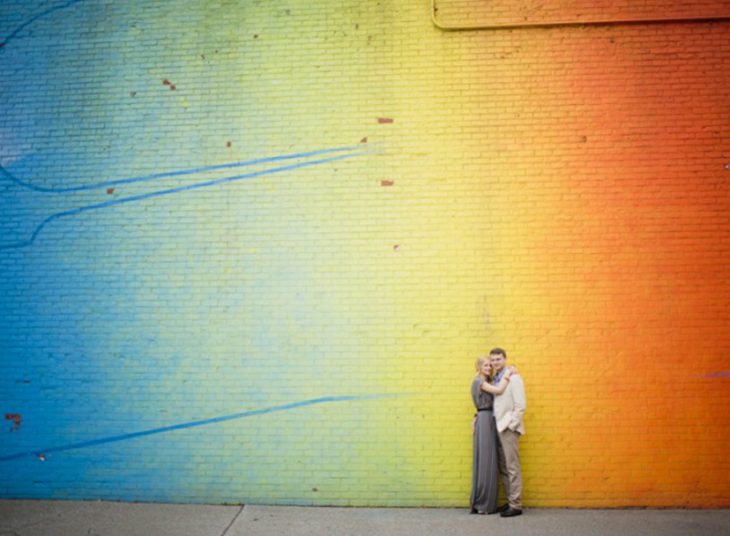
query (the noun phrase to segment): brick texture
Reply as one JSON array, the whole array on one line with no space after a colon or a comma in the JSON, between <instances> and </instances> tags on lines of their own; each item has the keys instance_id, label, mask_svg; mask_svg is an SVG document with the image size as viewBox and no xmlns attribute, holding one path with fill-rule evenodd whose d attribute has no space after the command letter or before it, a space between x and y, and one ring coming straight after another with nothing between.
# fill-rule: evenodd
<instances>
[{"instance_id":1,"label":"brick texture","mask_svg":"<svg viewBox=\"0 0 730 536\"><path fill-rule=\"evenodd\" d=\"M455 32L434 26L429 2L278 1L5 1L0 3L0 375L0 497L310 505L467 506L471 476L470 386L475 357L502 345L525 379L528 401L522 449L525 506L598 507L644 506L729 507L730 245L730 23L724 20ZM438 1L437 22L448 24L661 15L716 15L726 2L525 3Z\"/></svg>"}]
</instances>

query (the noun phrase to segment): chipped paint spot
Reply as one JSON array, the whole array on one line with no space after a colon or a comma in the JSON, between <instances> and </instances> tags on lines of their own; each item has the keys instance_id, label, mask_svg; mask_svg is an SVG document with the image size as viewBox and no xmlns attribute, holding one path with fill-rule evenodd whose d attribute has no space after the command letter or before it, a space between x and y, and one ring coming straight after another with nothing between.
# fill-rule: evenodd
<instances>
[{"instance_id":1,"label":"chipped paint spot","mask_svg":"<svg viewBox=\"0 0 730 536\"><path fill-rule=\"evenodd\" d=\"M393 250L395 251L399 251L401 246L398 244L397 244L393 246Z\"/></svg>"},{"instance_id":2,"label":"chipped paint spot","mask_svg":"<svg viewBox=\"0 0 730 536\"><path fill-rule=\"evenodd\" d=\"M21 426L22 418L21 414L11 413L5 413L5 421L12 421L13 423L10 429L11 432L18 430Z\"/></svg>"},{"instance_id":3,"label":"chipped paint spot","mask_svg":"<svg viewBox=\"0 0 730 536\"><path fill-rule=\"evenodd\" d=\"M226 145L229 148L233 147L232 146L232 142L230 141L228 141Z\"/></svg>"},{"instance_id":4,"label":"chipped paint spot","mask_svg":"<svg viewBox=\"0 0 730 536\"><path fill-rule=\"evenodd\" d=\"M394 118L380 117L376 119L379 124L390 124L394 122Z\"/></svg>"},{"instance_id":5,"label":"chipped paint spot","mask_svg":"<svg viewBox=\"0 0 730 536\"><path fill-rule=\"evenodd\" d=\"M368 142L368 138L366 137L365 137L360 140L360 143L366 143Z\"/></svg>"},{"instance_id":6,"label":"chipped paint spot","mask_svg":"<svg viewBox=\"0 0 730 536\"><path fill-rule=\"evenodd\" d=\"M380 184L381 184L382 187L389 187L394 185L394 181L392 180L381 180Z\"/></svg>"}]
</instances>

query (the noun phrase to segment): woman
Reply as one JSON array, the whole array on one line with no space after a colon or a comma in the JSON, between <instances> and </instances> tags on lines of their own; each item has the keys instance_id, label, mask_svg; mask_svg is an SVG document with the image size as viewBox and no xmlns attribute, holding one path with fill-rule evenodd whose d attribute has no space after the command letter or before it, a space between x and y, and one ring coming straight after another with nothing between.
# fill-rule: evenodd
<instances>
[{"instance_id":1,"label":"woman","mask_svg":"<svg viewBox=\"0 0 730 536\"><path fill-rule=\"evenodd\" d=\"M503 393L510 381L510 377L516 370L512 366L505 372L498 386L491 385L491 365L488 357L481 357L476 360L475 366L478 373L472 382L471 391L474 404L477 410L473 424L473 464L472 489L470 501L470 514L492 514L497 512L498 480L498 464L496 424L493 415L493 397Z\"/></svg>"}]
</instances>

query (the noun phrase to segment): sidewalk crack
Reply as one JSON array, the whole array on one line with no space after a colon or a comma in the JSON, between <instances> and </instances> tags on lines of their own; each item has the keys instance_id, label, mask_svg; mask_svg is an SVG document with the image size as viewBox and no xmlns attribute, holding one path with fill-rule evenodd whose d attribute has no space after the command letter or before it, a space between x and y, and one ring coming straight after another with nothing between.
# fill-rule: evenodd
<instances>
[{"instance_id":1,"label":"sidewalk crack","mask_svg":"<svg viewBox=\"0 0 730 536\"><path fill-rule=\"evenodd\" d=\"M245 506L246 505L241 505L240 509L238 511L229 524L223 531L220 536L225 536L229 530L234 524L242 512Z\"/></svg>"}]
</instances>

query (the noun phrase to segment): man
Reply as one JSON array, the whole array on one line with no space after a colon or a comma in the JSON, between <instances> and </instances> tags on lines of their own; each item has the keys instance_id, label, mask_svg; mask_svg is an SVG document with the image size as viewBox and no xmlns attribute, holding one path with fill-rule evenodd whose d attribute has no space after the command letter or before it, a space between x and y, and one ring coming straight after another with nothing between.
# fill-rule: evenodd
<instances>
[{"instance_id":1,"label":"man","mask_svg":"<svg viewBox=\"0 0 730 536\"><path fill-rule=\"evenodd\" d=\"M522 506L521 501L522 491L521 470L518 449L518 438L526 432L522 420L526 405L524 383L519 375L513 374L510 379L510 383L502 395L496 396L494 402L494 415L496 422L498 434L498 447L499 471L503 478L505 490L508 502L499 509L501 517L514 517L522 514ZM490 360L494 376L494 384L499 383L506 370L506 352L500 348L495 348L490 351Z\"/></svg>"}]
</instances>

